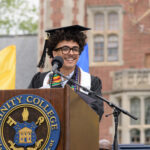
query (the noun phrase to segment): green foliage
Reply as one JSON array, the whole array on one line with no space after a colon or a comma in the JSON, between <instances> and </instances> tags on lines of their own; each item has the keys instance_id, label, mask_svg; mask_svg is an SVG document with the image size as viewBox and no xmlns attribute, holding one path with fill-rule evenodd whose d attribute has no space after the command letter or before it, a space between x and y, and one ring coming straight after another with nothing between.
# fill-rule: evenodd
<instances>
[{"instance_id":1,"label":"green foliage","mask_svg":"<svg viewBox=\"0 0 150 150\"><path fill-rule=\"evenodd\" d=\"M6 35L23 34L32 34L37 33L38 25L38 8L35 6L30 4L30 1L24 0L0 0L0 34L2 35ZM37 0L36 0L37 2L39 1Z\"/></svg>"}]
</instances>

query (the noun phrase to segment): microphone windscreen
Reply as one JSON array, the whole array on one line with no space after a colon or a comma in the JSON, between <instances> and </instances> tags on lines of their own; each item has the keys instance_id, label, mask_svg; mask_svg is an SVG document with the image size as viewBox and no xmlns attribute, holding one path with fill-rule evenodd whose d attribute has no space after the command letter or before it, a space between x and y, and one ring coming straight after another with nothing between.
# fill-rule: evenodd
<instances>
[{"instance_id":1,"label":"microphone windscreen","mask_svg":"<svg viewBox=\"0 0 150 150\"><path fill-rule=\"evenodd\" d=\"M57 56L55 57L54 57L51 64L52 64L52 66L56 63L58 65L58 69L60 69L63 65L64 61L62 57L61 56Z\"/></svg>"}]
</instances>

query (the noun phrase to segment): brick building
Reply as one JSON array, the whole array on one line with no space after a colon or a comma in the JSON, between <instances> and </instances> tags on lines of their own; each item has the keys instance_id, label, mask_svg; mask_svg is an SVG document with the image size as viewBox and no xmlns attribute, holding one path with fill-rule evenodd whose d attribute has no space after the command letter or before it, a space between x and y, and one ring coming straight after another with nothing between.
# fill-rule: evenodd
<instances>
[{"instance_id":1,"label":"brick building","mask_svg":"<svg viewBox=\"0 0 150 150\"><path fill-rule=\"evenodd\" d=\"M102 96L113 102L124 109L128 111L133 115L139 117L138 121L131 119L128 115L121 114L119 118L119 126L118 130L119 136L119 143L145 143L150 144L150 88L150 32L150 0L40 0L39 48L40 52L43 48L43 43L45 34L44 31L46 29L75 24L83 25L91 28L92 30L87 32L89 48L90 66L90 71L92 74L101 78L103 85ZM113 116L105 117L105 115L113 112L112 108L105 104L105 113L100 125L100 139L105 138L113 141L114 129L114 125ZM49 66L47 62L47 69Z\"/></svg>"}]
</instances>

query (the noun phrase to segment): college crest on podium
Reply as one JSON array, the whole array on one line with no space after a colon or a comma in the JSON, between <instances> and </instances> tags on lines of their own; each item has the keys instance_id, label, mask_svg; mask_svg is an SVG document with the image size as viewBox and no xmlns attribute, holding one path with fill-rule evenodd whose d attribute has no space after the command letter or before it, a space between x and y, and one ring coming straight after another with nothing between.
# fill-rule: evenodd
<instances>
[{"instance_id":1,"label":"college crest on podium","mask_svg":"<svg viewBox=\"0 0 150 150\"><path fill-rule=\"evenodd\" d=\"M23 150L55 150L57 146L59 140L60 132L60 124L58 116L55 110L49 102L48 102L44 99L38 96L34 95L19 95L10 99L3 104L0 108L0 148L3 150L18 150L16 149Z\"/></svg>"}]
</instances>

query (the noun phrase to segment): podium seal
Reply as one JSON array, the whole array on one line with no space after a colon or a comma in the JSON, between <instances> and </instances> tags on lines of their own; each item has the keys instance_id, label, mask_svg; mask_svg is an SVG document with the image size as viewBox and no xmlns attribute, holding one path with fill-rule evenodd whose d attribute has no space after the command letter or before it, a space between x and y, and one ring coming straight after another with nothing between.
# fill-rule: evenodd
<instances>
[{"instance_id":1,"label":"podium seal","mask_svg":"<svg viewBox=\"0 0 150 150\"><path fill-rule=\"evenodd\" d=\"M28 95L19 95L12 98L5 102L0 108L0 149L5 150L55 150L57 146L59 140L60 134L60 122L57 114L55 110L50 103L43 98L36 95L26 94Z\"/></svg>"}]
</instances>

